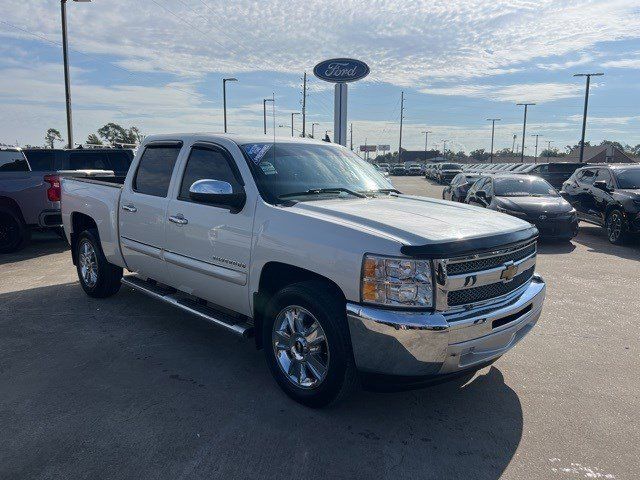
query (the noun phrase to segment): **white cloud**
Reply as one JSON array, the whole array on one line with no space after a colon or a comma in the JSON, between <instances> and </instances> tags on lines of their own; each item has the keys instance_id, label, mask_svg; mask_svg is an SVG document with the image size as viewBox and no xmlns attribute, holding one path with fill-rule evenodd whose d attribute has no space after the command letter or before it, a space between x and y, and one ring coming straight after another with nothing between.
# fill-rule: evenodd
<instances>
[{"instance_id":1,"label":"white cloud","mask_svg":"<svg viewBox=\"0 0 640 480\"><path fill-rule=\"evenodd\" d=\"M583 87L581 85L557 83L523 83L525 84L503 85L458 85L439 87L429 87L421 89L420 92L428 94L438 95L459 96L481 98L498 101L515 103L524 101L528 102L543 103L565 98L580 96Z\"/></svg>"},{"instance_id":2,"label":"white cloud","mask_svg":"<svg viewBox=\"0 0 640 480\"><path fill-rule=\"evenodd\" d=\"M640 69L640 57L636 58L622 59L609 61L604 63L603 66L609 68L621 68L636 69Z\"/></svg>"}]
</instances>

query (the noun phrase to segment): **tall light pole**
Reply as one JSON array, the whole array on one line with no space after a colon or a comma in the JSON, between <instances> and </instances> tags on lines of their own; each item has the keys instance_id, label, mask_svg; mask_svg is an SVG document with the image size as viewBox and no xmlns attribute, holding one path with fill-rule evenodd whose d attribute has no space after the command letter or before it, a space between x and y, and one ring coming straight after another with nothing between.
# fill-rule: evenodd
<instances>
[{"instance_id":1,"label":"tall light pole","mask_svg":"<svg viewBox=\"0 0 640 480\"><path fill-rule=\"evenodd\" d=\"M524 154L525 144L526 130L526 126L527 112L528 106L535 105L535 103L518 103L515 105L520 106L524 106L523 132L522 133L522 141L521 158L521 162L524 163Z\"/></svg>"},{"instance_id":2,"label":"tall light pole","mask_svg":"<svg viewBox=\"0 0 640 480\"><path fill-rule=\"evenodd\" d=\"M292 112L291 115L291 135L293 138L294 134L294 115L300 115L300 112Z\"/></svg>"},{"instance_id":3,"label":"tall light pole","mask_svg":"<svg viewBox=\"0 0 640 480\"><path fill-rule=\"evenodd\" d=\"M64 76L66 109L66 116L68 140L68 148L73 148L73 137L72 114L71 104L70 81L69 69L68 52L67 27L66 10L67 0L61 0L61 13L62 31L63 53ZM83 2L88 3L92 0L73 0L76 2Z\"/></svg>"},{"instance_id":4,"label":"tall light pole","mask_svg":"<svg viewBox=\"0 0 640 480\"><path fill-rule=\"evenodd\" d=\"M226 82L231 81L238 81L237 78L223 78L223 106L224 128L224 132L227 133L227 119L226 100Z\"/></svg>"},{"instance_id":5,"label":"tall light pole","mask_svg":"<svg viewBox=\"0 0 640 480\"><path fill-rule=\"evenodd\" d=\"M425 155L425 164L427 160L427 154L428 138L428 134L433 132L431 131L424 131L420 133L426 134L425 135L425 145L424 149Z\"/></svg>"},{"instance_id":6,"label":"tall light pole","mask_svg":"<svg viewBox=\"0 0 640 480\"><path fill-rule=\"evenodd\" d=\"M490 158L490 163L493 163L493 158L494 142L495 122L502 120L499 118L488 118L487 121L491 121L492 123L491 141Z\"/></svg>"},{"instance_id":7,"label":"tall light pole","mask_svg":"<svg viewBox=\"0 0 640 480\"><path fill-rule=\"evenodd\" d=\"M265 136L267 134L266 109L266 103L269 102L274 102L274 100L273 98L269 98L267 99L263 99L263 116L264 132Z\"/></svg>"},{"instance_id":8,"label":"tall light pole","mask_svg":"<svg viewBox=\"0 0 640 480\"><path fill-rule=\"evenodd\" d=\"M550 140L548 140L547 143L548 147L547 150L547 154L546 159L547 157L547 163L549 160L549 155L551 147L551 143L554 143Z\"/></svg>"},{"instance_id":9,"label":"tall light pole","mask_svg":"<svg viewBox=\"0 0 640 480\"><path fill-rule=\"evenodd\" d=\"M537 163L538 148L538 144L540 135L538 134L532 134L531 136L536 138L535 148L534 163Z\"/></svg>"},{"instance_id":10,"label":"tall light pole","mask_svg":"<svg viewBox=\"0 0 640 480\"><path fill-rule=\"evenodd\" d=\"M314 138L315 138L314 133L314 126L318 125L319 127L320 123L314 122L311 124L311 137Z\"/></svg>"},{"instance_id":11,"label":"tall light pole","mask_svg":"<svg viewBox=\"0 0 640 480\"><path fill-rule=\"evenodd\" d=\"M584 104L583 120L580 147L580 153L579 162L582 163L584 154L584 147L586 128L587 115L590 84L590 78L593 76L603 76L605 73L580 73L572 75L575 77L586 77L585 101Z\"/></svg>"},{"instance_id":12,"label":"tall light pole","mask_svg":"<svg viewBox=\"0 0 640 480\"><path fill-rule=\"evenodd\" d=\"M441 139L441 140L443 143L443 158L446 162L446 146L447 140L445 139Z\"/></svg>"},{"instance_id":13,"label":"tall light pole","mask_svg":"<svg viewBox=\"0 0 640 480\"><path fill-rule=\"evenodd\" d=\"M401 163L402 147L402 134L403 124L404 102L404 93L402 90L401 95L400 120L399 141L398 159L398 163Z\"/></svg>"},{"instance_id":14,"label":"tall light pole","mask_svg":"<svg viewBox=\"0 0 640 480\"><path fill-rule=\"evenodd\" d=\"M512 155L513 155L515 151L515 145L517 137L517 134L513 134L513 136L512 151L511 149Z\"/></svg>"}]
</instances>

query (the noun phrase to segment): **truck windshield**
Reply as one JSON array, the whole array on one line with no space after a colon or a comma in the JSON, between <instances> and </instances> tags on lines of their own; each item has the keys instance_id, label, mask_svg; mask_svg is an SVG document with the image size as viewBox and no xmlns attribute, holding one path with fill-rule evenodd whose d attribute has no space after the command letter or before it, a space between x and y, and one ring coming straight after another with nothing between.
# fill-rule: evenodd
<instances>
[{"instance_id":1,"label":"truck windshield","mask_svg":"<svg viewBox=\"0 0 640 480\"><path fill-rule=\"evenodd\" d=\"M348 150L333 145L272 143L255 143L242 145L243 152L253 166L252 170L259 188L266 200L273 203L283 198L290 198L300 196L299 200L313 200L319 196L338 195L357 198L348 192L381 192L393 190L393 186L371 165Z\"/></svg>"},{"instance_id":2,"label":"truck windshield","mask_svg":"<svg viewBox=\"0 0 640 480\"><path fill-rule=\"evenodd\" d=\"M543 179L531 177L525 177L521 178L496 178L494 181L494 190L496 195L505 197L526 196L558 196L556 190L548 183Z\"/></svg>"}]
</instances>

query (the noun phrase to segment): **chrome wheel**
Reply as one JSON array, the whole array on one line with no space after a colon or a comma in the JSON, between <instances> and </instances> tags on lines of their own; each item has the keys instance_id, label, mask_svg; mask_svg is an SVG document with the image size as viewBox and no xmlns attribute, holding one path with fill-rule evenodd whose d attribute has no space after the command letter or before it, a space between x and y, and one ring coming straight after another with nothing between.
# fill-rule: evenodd
<instances>
[{"instance_id":1,"label":"chrome wheel","mask_svg":"<svg viewBox=\"0 0 640 480\"><path fill-rule=\"evenodd\" d=\"M329 349L324 330L313 314L300 306L288 306L277 315L272 332L272 343L275 357L280 368L291 383L300 388L308 389L317 387L326 377L329 364Z\"/></svg>"},{"instance_id":2,"label":"chrome wheel","mask_svg":"<svg viewBox=\"0 0 640 480\"><path fill-rule=\"evenodd\" d=\"M623 225L622 217L619 212L613 211L609 217L609 221L607 225L607 231L610 242L614 243L618 241L622 233Z\"/></svg>"},{"instance_id":3,"label":"chrome wheel","mask_svg":"<svg viewBox=\"0 0 640 480\"><path fill-rule=\"evenodd\" d=\"M80 268L80 272L83 282L87 287L92 288L95 286L98 280L98 269L96 253L94 248L91 242L85 239L81 243L79 247L79 253L78 260Z\"/></svg>"}]
</instances>

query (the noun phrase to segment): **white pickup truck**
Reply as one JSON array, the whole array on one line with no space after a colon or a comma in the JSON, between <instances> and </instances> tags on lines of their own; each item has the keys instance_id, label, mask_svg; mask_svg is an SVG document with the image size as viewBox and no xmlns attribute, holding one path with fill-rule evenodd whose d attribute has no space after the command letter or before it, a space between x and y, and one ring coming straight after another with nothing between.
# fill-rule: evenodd
<instances>
[{"instance_id":1,"label":"white pickup truck","mask_svg":"<svg viewBox=\"0 0 640 480\"><path fill-rule=\"evenodd\" d=\"M535 273L537 229L526 222L507 215L462 204L400 194L377 170L344 147L310 140L206 134L148 136L138 151L123 185L86 179L62 179L62 218L81 286L89 296L104 297L117 293L121 283L245 337L254 336L278 384L292 399L317 408L340 398L355 385L412 386L472 373L491 363L519 342L534 326L540 315L545 293L545 282Z\"/></svg>"}]
</instances>

